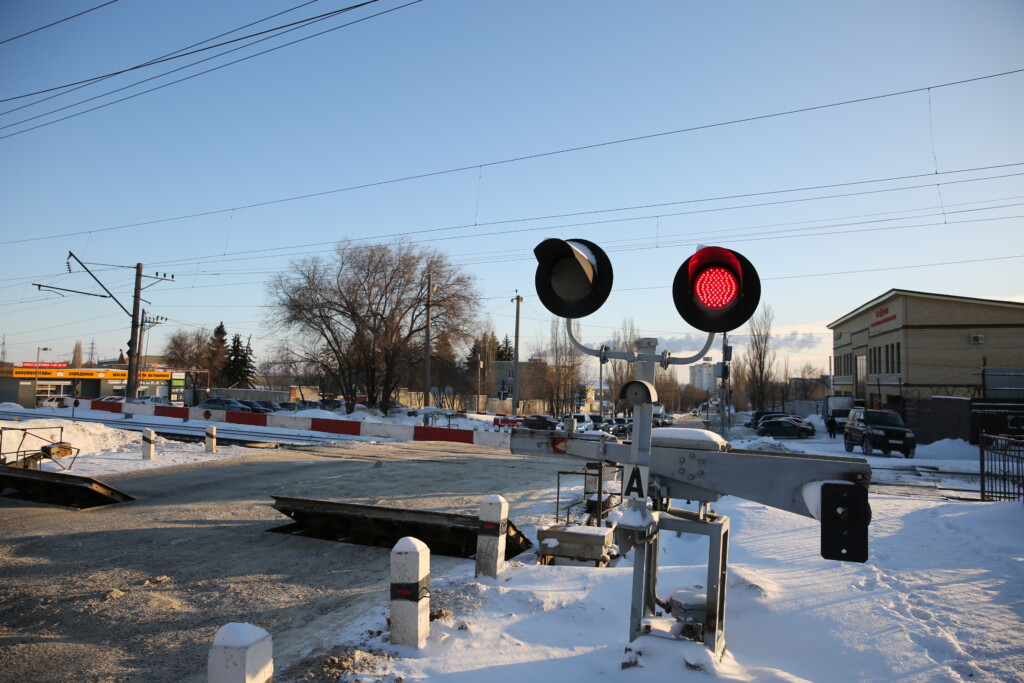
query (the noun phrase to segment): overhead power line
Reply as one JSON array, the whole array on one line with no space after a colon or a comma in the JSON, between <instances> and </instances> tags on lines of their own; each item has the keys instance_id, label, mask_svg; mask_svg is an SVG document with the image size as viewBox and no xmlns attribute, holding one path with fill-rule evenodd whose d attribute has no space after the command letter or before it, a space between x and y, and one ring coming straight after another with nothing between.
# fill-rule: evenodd
<instances>
[{"instance_id":1,"label":"overhead power line","mask_svg":"<svg viewBox=\"0 0 1024 683\"><path fill-rule=\"evenodd\" d=\"M626 207L609 208L586 211L495 221L434 229L432 231L465 229L507 224L511 223L553 219L600 213L655 208L666 206L729 200L870 184L935 177L1023 166L1024 162L1013 163L963 169L870 179L796 188L790 188L676 201ZM402 181L394 180L355 186L238 206L108 227L1 241L0 245L40 241L130 229L215 215L295 201ZM382 237L403 236L409 233L395 233ZM275 248L281 251L295 246ZM973 178L965 180L956 182L972 182ZM928 186L942 183L927 183ZM452 171L437 172L447 173Z\"/></svg>"},{"instance_id":2,"label":"overhead power line","mask_svg":"<svg viewBox=\"0 0 1024 683\"><path fill-rule=\"evenodd\" d=\"M412 0L411 2L386 10L267 49L152 88L44 123L0 136L1 140L45 127L126 101L240 63L313 38L406 8L419 3L424 0ZM176 72L277 37L315 23L310 22L302 26L291 28L274 35L258 39L250 43L195 62L164 73L89 99L17 122L0 128L8 128L82 104Z\"/></svg>"},{"instance_id":3,"label":"overhead power line","mask_svg":"<svg viewBox=\"0 0 1024 683\"><path fill-rule=\"evenodd\" d=\"M119 75L178 59L271 33L294 27L300 27L372 4L380 0L366 0L361 3L286 24L243 36L219 43L183 52L168 55L136 65L105 74L84 79L74 82L48 88L25 94L0 99L0 103L7 102L66 89L107 79Z\"/></svg>"},{"instance_id":4,"label":"overhead power line","mask_svg":"<svg viewBox=\"0 0 1024 683\"><path fill-rule=\"evenodd\" d=\"M115 3L119 0L109 0L109 1L97 6L51 23L4 40L0 40L0 45L4 44L23 37L30 35L73 19Z\"/></svg>"},{"instance_id":5,"label":"overhead power line","mask_svg":"<svg viewBox=\"0 0 1024 683\"><path fill-rule=\"evenodd\" d=\"M297 10L320 1L321 0L307 0L306 2L256 20L241 26L159 56L153 60L169 57L232 34ZM58 93L0 112L0 116L6 115L71 93L94 84L96 82L90 82L80 86L74 87ZM91 98L42 114L45 116L98 98ZM126 89L122 88L102 94L96 97L102 97ZM151 79L147 79L126 87L131 87ZM28 121L39 117L31 117Z\"/></svg>"}]
</instances>

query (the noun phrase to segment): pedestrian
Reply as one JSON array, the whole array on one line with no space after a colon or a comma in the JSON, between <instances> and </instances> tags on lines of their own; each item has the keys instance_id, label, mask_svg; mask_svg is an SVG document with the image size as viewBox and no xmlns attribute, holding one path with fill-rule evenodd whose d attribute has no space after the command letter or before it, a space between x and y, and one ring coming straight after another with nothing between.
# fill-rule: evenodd
<instances>
[{"instance_id":1,"label":"pedestrian","mask_svg":"<svg viewBox=\"0 0 1024 683\"><path fill-rule=\"evenodd\" d=\"M829 438L834 439L836 434L837 423L833 415L830 413L826 422L827 431L828 431Z\"/></svg>"}]
</instances>

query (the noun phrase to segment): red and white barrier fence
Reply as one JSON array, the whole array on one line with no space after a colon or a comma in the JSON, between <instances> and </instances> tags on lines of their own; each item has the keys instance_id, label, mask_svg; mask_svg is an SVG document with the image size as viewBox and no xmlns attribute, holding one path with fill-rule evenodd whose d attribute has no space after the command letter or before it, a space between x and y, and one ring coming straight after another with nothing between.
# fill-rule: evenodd
<instances>
[{"instance_id":1,"label":"red and white barrier fence","mask_svg":"<svg viewBox=\"0 0 1024 683\"><path fill-rule=\"evenodd\" d=\"M267 414L143 404L98 401L65 398L63 407L74 407L84 410L97 410L115 413L177 418L181 419L318 432L336 435L384 438L409 441L440 441L472 444L503 448L510 447L510 436L508 432L502 432L380 423L332 418L293 416L276 413ZM495 418L493 426L502 427L518 426L522 421L512 418Z\"/></svg>"}]
</instances>

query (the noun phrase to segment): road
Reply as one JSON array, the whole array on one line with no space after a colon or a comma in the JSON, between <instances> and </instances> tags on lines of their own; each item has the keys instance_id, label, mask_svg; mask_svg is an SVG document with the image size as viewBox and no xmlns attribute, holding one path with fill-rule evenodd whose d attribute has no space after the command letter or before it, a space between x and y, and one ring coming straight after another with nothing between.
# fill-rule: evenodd
<instances>
[{"instance_id":1,"label":"road","mask_svg":"<svg viewBox=\"0 0 1024 683\"><path fill-rule=\"evenodd\" d=\"M235 459L104 478L106 482L135 497L137 502L78 511L0 499L0 679L16 681L205 681L206 656L216 630L227 622L249 622L267 630L274 638L276 681L299 680L331 646L332 628L386 601L389 550L265 533L290 521L271 507L271 494L475 514L484 495L498 493L510 501L511 517L520 527L537 523L554 509L553 491L558 470L579 467L578 461L518 456L498 450L462 444L420 442L302 447ZM432 573L437 576L467 560L433 556Z\"/></svg>"}]
</instances>

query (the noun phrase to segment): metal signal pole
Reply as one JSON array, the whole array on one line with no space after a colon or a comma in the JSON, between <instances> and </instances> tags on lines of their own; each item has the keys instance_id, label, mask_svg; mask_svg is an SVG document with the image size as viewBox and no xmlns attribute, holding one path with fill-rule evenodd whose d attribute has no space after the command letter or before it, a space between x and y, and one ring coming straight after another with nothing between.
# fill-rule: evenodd
<instances>
[{"instance_id":1,"label":"metal signal pole","mask_svg":"<svg viewBox=\"0 0 1024 683\"><path fill-rule=\"evenodd\" d=\"M515 334L513 366L513 380L512 395L513 401L512 416L516 418L518 414L519 392L519 353L520 331L520 306L524 299L518 295L510 301L516 302Z\"/></svg>"},{"instance_id":2,"label":"metal signal pole","mask_svg":"<svg viewBox=\"0 0 1024 683\"><path fill-rule=\"evenodd\" d=\"M432 284L432 276L428 266L427 277L425 342L425 361L424 365L425 371L423 397L423 403L424 407L430 407L431 371L431 306Z\"/></svg>"}]
</instances>

